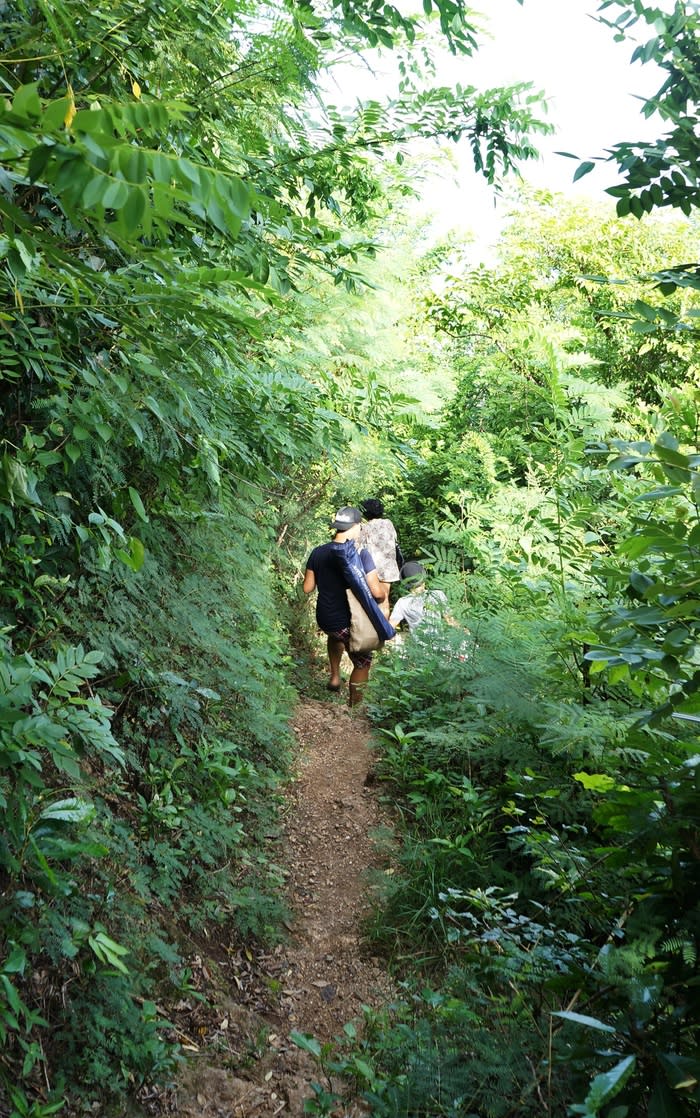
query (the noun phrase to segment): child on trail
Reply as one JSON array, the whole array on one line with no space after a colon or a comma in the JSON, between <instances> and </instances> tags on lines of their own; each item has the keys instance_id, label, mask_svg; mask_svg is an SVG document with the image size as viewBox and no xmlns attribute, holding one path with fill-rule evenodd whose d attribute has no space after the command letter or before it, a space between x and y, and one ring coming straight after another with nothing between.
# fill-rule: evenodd
<instances>
[{"instance_id":1,"label":"child on trail","mask_svg":"<svg viewBox=\"0 0 700 1118\"><path fill-rule=\"evenodd\" d=\"M459 625L450 612L446 595L439 589L426 589L424 567L419 562L411 561L404 564L401 569L402 586L409 592L399 598L391 612L389 622L397 628L403 624L408 626L412 644L431 652L437 652L448 660L464 661L472 657L477 646L471 638L469 630ZM398 634L393 643L401 655L402 637ZM450 637L444 629L444 624L459 632ZM461 634L468 636L465 641Z\"/></svg>"},{"instance_id":2,"label":"child on trail","mask_svg":"<svg viewBox=\"0 0 700 1118\"><path fill-rule=\"evenodd\" d=\"M397 628L404 621L411 632L422 626L431 627L438 626L442 620L454 625L454 621L450 615L446 595L440 590L426 590L425 579L426 575L425 568L417 561L408 561L401 569L401 583L409 592L398 599L390 614L389 622Z\"/></svg>"}]
</instances>

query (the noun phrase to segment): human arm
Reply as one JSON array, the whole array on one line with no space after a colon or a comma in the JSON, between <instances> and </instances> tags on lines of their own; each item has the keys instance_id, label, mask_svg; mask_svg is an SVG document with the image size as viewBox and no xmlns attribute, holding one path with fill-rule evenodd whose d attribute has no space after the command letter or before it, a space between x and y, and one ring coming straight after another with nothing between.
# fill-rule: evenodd
<instances>
[{"instance_id":1,"label":"human arm","mask_svg":"<svg viewBox=\"0 0 700 1118\"><path fill-rule=\"evenodd\" d=\"M366 580L373 597L378 602L384 601L387 595L383 586L379 579L376 568L370 572L366 572Z\"/></svg>"},{"instance_id":2,"label":"human arm","mask_svg":"<svg viewBox=\"0 0 700 1118\"><path fill-rule=\"evenodd\" d=\"M383 602L388 595L380 580L374 559L369 550L364 547L360 552L360 556L366 579L369 588L372 595L377 602Z\"/></svg>"},{"instance_id":3,"label":"human arm","mask_svg":"<svg viewBox=\"0 0 700 1118\"><path fill-rule=\"evenodd\" d=\"M305 572L303 587L304 593L308 594L316 589L316 577L314 571L309 568L307 568Z\"/></svg>"},{"instance_id":4,"label":"human arm","mask_svg":"<svg viewBox=\"0 0 700 1118\"><path fill-rule=\"evenodd\" d=\"M390 615L389 619L390 623L396 628L405 620L405 608L404 599L400 598L396 603Z\"/></svg>"}]
</instances>

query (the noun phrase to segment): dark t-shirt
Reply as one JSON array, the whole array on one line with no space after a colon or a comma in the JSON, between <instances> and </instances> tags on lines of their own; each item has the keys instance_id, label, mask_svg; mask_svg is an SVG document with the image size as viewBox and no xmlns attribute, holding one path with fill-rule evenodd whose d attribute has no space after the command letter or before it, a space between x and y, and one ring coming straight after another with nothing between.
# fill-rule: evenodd
<instances>
[{"instance_id":1,"label":"dark t-shirt","mask_svg":"<svg viewBox=\"0 0 700 1118\"><path fill-rule=\"evenodd\" d=\"M348 584L342 571L333 543L317 546L309 557L306 567L314 572L318 593L316 608L316 618L319 628L328 633L341 631L350 625L350 613L346 593ZM370 552L364 549L359 553L365 574L375 570L376 566Z\"/></svg>"}]
</instances>

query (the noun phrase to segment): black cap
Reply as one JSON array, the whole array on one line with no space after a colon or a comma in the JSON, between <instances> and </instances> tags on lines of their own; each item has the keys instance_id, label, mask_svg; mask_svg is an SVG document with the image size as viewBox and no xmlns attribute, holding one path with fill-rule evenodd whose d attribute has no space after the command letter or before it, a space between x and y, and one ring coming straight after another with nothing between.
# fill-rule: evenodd
<instances>
[{"instance_id":1,"label":"black cap","mask_svg":"<svg viewBox=\"0 0 700 1118\"><path fill-rule=\"evenodd\" d=\"M341 532L347 531L355 525L361 523L362 517L358 508L347 506L338 510L333 521L333 527L336 531Z\"/></svg>"}]
</instances>

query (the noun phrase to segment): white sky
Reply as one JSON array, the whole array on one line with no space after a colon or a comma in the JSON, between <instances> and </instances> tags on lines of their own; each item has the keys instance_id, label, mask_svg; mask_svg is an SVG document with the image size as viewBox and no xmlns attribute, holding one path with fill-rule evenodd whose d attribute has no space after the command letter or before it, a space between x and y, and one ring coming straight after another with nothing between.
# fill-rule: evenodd
<instances>
[{"instance_id":1,"label":"white sky","mask_svg":"<svg viewBox=\"0 0 700 1118\"><path fill-rule=\"evenodd\" d=\"M615 43L613 31L590 17L599 5L593 0L526 0L522 6L512 0L489 0L488 17L494 38L480 49L470 69L472 84L501 84L524 80L533 81L550 99L549 119L558 128L558 135L538 141L545 157L544 164L527 176L549 187L569 184L577 163L553 155L556 150L569 150L584 158L603 153L607 147L623 140L651 137L659 127L658 120L651 123L642 118L640 97L656 92L665 75L652 64L629 63L635 44L629 40ZM580 186L590 192L595 176L600 180L599 189L611 184L609 168L595 172ZM637 27L642 42L653 36L652 28L642 23Z\"/></svg>"},{"instance_id":2,"label":"white sky","mask_svg":"<svg viewBox=\"0 0 700 1118\"><path fill-rule=\"evenodd\" d=\"M617 142L657 138L664 128L657 118L648 122L641 114L640 96L652 95L661 85L665 74L652 64L629 63L635 43L631 41L615 42L613 31L591 18L598 6L597 0L526 0L522 6L514 0L482 0L484 19L493 35L472 58L454 58L447 51L438 76L439 84L461 83L483 88L530 80L548 95L550 106L548 118L558 131L553 137L537 137L536 144L543 154L540 163L525 164L522 175L537 187L604 198L604 188L618 181L612 166L602 165L574 185L571 180L578 163L553 154L558 150L570 151L584 159L600 155ZM443 233L453 226L474 228L483 243L495 236L507 205L500 201L494 210L493 192L473 172L469 151L458 153L454 182L431 183L426 196L439 199L436 222ZM380 97L386 84L379 78L375 88L366 71L342 74L342 99ZM644 42L653 35L651 28L644 24L635 29Z\"/></svg>"}]
</instances>

